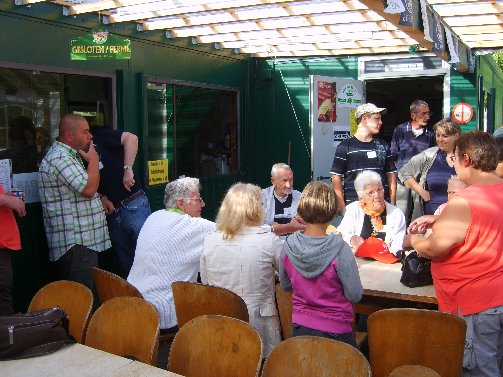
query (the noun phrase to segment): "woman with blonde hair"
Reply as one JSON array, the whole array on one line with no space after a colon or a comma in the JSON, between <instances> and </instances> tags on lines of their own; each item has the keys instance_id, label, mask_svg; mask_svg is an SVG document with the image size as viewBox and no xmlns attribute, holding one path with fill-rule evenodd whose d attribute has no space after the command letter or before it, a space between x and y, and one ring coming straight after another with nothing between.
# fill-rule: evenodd
<instances>
[{"instance_id":1,"label":"woman with blonde hair","mask_svg":"<svg viewBox=\"0 0 503 377\"><path fill-rule=\"evenodd\" d=\"M264 213L261 190L257 185L242 183L237 183L231 187L224 198L216 219L217 231L206 237L200 261L201 278L203 283L222 287L228 289L242 297L248 308L250 323L260 334L264 344L264 358L281 341L279 321L275 303L275 273L278 269L279 257L283 242L273 233L269 225L262 225L264 220Z\"/></svg>"}]
</instances>

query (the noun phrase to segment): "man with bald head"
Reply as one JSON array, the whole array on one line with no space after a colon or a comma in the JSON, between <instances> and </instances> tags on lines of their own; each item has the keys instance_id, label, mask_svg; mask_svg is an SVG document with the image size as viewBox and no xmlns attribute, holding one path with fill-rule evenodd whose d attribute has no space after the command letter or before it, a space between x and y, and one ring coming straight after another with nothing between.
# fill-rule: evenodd
<instances>
[{"instance_id":1,"label":"man with bald head","mask_svg":"<svg viewBox=\"0 0 503 377\"><path fill-rule=\"evenodd\" d=\"M100 178L99 173L99 157L93 145L88 123L84 117L72 114L66 114L60 122L58 139L53 143L40 165L38 183L49 250L49 260L54 262L60 279L76 281L94 289L94 282L90 268L98 266L98 253L111 247L104 210L97 192Z\"/></svg>"}]
</instances>

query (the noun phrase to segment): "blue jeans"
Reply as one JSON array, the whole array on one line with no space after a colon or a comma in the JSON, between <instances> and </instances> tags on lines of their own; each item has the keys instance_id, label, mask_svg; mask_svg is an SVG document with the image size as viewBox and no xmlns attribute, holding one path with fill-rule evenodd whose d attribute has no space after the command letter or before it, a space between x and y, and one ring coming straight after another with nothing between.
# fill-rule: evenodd
<instances>
[{"instance_id":1,"label":"blue jeans","mask_svg":"<svg viewBox=\"0 0 503 377\"><path fill-rule=\"evenodd\" d=\"M307 335L327 338L343 342L354 347L354 348L358 349L355 338L352 332L339 334L313 329L294 323L292 323L292 337Z\"/></svg>"},{"instance_id":2,"label":"blue jeans","mask_svg":"<svg viewBox=\"0 0 503 377\"><path fill-rule=\"evenodd\" d=\"M133 263L137 239L141 229L145 221L151 212L147 196L143 195L123 206L115 210L111 215L107 216L108 229L110 236L118 261L123 273L122 277L127 278Z\"/></svg>"}]
</instances>

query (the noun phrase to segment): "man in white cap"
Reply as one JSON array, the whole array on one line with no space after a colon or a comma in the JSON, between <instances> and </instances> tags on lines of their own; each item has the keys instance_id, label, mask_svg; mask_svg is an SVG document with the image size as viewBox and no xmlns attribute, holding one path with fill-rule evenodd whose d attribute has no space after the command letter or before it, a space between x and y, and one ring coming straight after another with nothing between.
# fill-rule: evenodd
<instances>
[{"instance_id":1,"label":"man in white cap","mask_svg":"<svg viewBox=\"0 0 503 377\"><path fill-rule=\"evenodd\" d=\"M359 199L354 187L354 181L359 172L366 170L372 170L381 175L385 194L385 200L395 205L396 197L396 168L394 164L390 149L387 143L375 137L379 132L382 123L381 116L386 112L386 108L380 108L370 103L359 106L356 110L355 116L358 127L356 133L351 137L341 142L337 147L331 171L332 184L337 196L341 213L343 213L346 205Z\"/></svg>"}]
</instances>

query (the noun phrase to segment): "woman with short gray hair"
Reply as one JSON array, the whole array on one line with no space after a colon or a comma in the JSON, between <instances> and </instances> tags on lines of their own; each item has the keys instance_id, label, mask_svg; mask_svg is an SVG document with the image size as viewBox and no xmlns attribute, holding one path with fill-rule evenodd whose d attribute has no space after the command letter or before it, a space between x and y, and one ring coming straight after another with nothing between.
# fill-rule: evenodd
<instances>
[{"instance_id":1,"label":"woman with short gray hair","mask_svg":"<svg viewBox=\"0 0 503 377\"><path fill-rule=\"evenodd\" d=\"M177 322L171 285L174 281L187 281L196 282L199 270L199 262L205 236L215 230L215 223L201 218L201 211L205 204L201 196L199 179L186 177L170 182L166 185L164 203L166 208L152 213L145 222L138 237L134 261L127 280L141 292L144 298L155 306L159 313L161 330L176 330Z\"/></svg>"},{"instance_id":2,"label":"woman with short gray hair","mask_svg":"<svg viewBox=\"0 0 503 377\"><path fill-rule=\"evenodd\" d=\"M337 229L342 234L343 238L351 247L353 252L357 252L358 249L368 238L373 237L381 239L388 247L390 252L396 255L398 251L402 250L402 243L406 233L406 228L405 217L402 211L397 207L389 203L384 200L384 190L381 178L379 174L373 171L365 170L358 174L354 182L355 190L358 196L358 200L349 204L346 208L343 219Z\"/></svg>"},{"instance_id":3,"label":"woman with short gray hair","mask_svg":"<svg viewBox=\"0 0 503 377\"><path fill-rule=\"evenodd\" d=\"M166 185L164 198L163 203L166 208L177 208L176 201L179 200L185 200L190 197L191 193L198 192L201 190L201 186L199 182L199 179L195 178L185 177L187 178L181 178L171 182L170 184Z\"/></svg>"}]
</instances>

